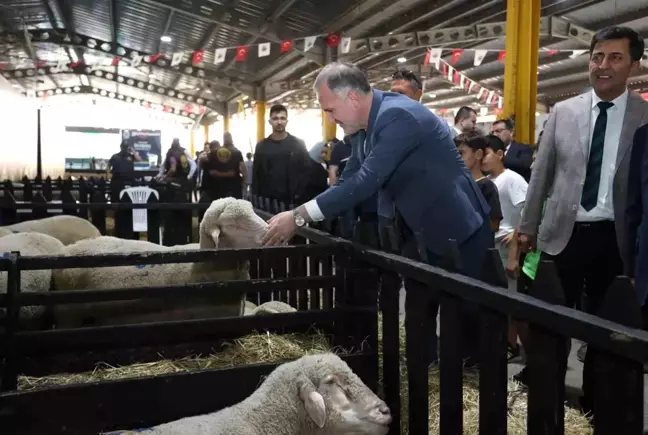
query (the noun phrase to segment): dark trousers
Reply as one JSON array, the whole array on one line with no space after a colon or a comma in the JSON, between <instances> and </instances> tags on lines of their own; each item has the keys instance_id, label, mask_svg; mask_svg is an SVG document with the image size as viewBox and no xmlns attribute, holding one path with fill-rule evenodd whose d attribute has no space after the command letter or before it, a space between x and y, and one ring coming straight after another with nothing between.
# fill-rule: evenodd
<instances>
[{"instance_id":1,"label":"dark trousers","mask_svg":"<svg viewBox=\"0 0 648 435\"><path fill-rule=\"evenodd\" d=\"M557 255L541 254L541 259L554 261L565 296L565 305L571 308L576 308L584 293L586 297L583 308L586 313L597 315L607 291L616 276L623 274L623 264L620 255L616 238L615 225L613 221L600 221L589 223L576 223L569 241L564 250ZM587 401L593 380L593 376L589 354L585 357L583 372L583 391Z\"/></svg>"}]
</instances>

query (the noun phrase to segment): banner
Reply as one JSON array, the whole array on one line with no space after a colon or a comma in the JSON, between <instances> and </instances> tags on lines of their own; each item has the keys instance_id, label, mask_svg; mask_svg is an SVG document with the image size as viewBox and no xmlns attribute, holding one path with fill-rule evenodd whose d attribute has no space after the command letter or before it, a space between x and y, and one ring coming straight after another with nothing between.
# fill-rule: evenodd
<instances>
[{"instance_id":1,"label":"banner","mask_svg":"<svg viewBox=\"0 0 648 435\"><path fill-rule=\"evenodd\" d=\"M161 131L157 130L138 130L124 129L122 132L122 140L126 141L140 156L143 161L160 164L161 160ZM156 157L154 159L150 158L154 156Z\"/></svg>"}]
</instances>

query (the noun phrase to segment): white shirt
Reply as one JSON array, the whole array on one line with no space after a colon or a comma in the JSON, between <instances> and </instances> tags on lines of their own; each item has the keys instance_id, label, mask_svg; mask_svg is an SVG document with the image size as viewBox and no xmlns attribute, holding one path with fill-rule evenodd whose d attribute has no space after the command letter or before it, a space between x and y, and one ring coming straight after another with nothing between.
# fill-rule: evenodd
<instances>
[{"instance_id":1,"label":"white shirt","mask_svg":"<svg viewBox=\"0 0 648 435\"><path fill-rule=\"evenodd\" d=\"M528 184L524 178L513 170L505 169L498 177L489 176L496 186L498 190L502 215L498 232L495 235L495 240L499 241L507 235L514 232L518 225L521 212L520 204L524 204L527 192Z\"/></svg>"},{"instance_id":2,"label":"white shirt","mask_svg":"<svg viewBox=\"0 0 648 435\"><path fill-rule=\"evenodd\" d=\"M581 222L588 222L606 220L614 220L613 199L613 182L616 171L616 162L618 151L620 137L626 110L627 102L629 93L627 89L624 93L612 101L614 105L607 110L607 120L602 164L598 195L597 205L588 212L580 204L577 214L576 221ZM592 103L590 115L590 130L587 155L589 156L589 150L591 146L596 120L600 112L597 104L602 101L592 89Z\"/></svg>"}]
</instances>

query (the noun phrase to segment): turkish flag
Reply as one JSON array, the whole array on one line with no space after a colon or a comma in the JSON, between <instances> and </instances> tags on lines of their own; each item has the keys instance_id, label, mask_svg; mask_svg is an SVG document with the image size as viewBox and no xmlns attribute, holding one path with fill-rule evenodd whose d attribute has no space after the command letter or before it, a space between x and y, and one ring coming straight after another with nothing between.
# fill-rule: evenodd
<instances>
[{"instance_id":1,"label":"turkish flag","mask_svg":"<svg viewBox=\"0 0 648 435\"><path fill-rule=\"evenodd\" d=\"M202 63L204 56L204 50L198 50L194 52L192 56L192 63L195 65Z\"/></svg>"},{"instance_id":2,"label":"turkish flag","mask_svg":"<svg viewBox=\"0 0 648 435\"><path fill-rule=\"evenodd\" d=\"M498 61L500 62L504 62L506 58L506 52L505 50L501 50L499 53L498 57Z\"/></svg>"},{"instance_id":3,"label":"turkish flag","mask_svg":"<svg viewBox=\"0 0 648 435\"><path fill-rule=\"evenodd\" d=\"M236 50L236 55L235 60L236 62L240 62L245 61L247 56L248 50L248 46L238 46Z\"/></svg>"},{"instance_id":4,"label":"turkish flag","mask_svg":"<svg viewBox=\"0 0 648 435\"><path fill-rule=\"evenodd\" d=\"M191 113L193 110L193 106L189 104L187 104L184 106L184 110L189 113Z\"/></svg>"},{"instance_id":5,"label":"turkish flag","mask_svg":"<svg viewBox=\"0 0 648 435\"><path fill-rule=\"evenodd\" d=\"M556 50L547 50L547 54L550 56L552 56L558 53L560 51Z\"/></svg>"},{"instance_id":6,"label":"turkish flag","mask_svg":"<svg viewBox=\"0 0 648 435\"><path fill-rule=\"evenodd\" d=\"M292 41L290 40L283 40L281 44L280 52L283 53L290 51L292 47Z\"/></svg>"},{"instance_id":7,"label":"turkish flag","mask_svg":"<svg viewBox=\"0 0 648 435\"><path fill-rule=\"evenodd\" d=\"M430 58L431 54L431 50L428 49L426 52L426 53L423 64L425 65L423 66L427 66L429 63Z\"/></svg>"},{"instance_id":8,"label":"turkish flag","mask_svg":"<svg viewBox=\"0 0 648 435\"><path fill-rule=\"evenodd\" d=\"M154 54L149 56L149 63L154 63L164 55L160 54Z\"/></svg>"},{"instance_id":9,"label":"turkish flag","mask_svg":"<svg viewBox=\"0 0 648 435\"><path fill-rule=\"evenodd\" d=\"M335 33L331 34L329 34L327 38L327 46L329 47L333 47L333 48L338 46L340 42L340 38L339 34Z\"/></svg>"},{"instance_id":10,"label":"turkish flag","mask_svg":"<svg viewBox=\"0 0 648 435\"><path fill-rule=\"evenodd\" d=\"M453 49L452 51L452 55L450 63L453 65L457 62L464 51L463 49Z\"/></svg>"},{"instance_id":11,"label":"turkish flag","mask_svg":"<svg viewBox=\"0 0 648 435\"><path fill-rule=\"evenodd\" d=\"M118 66L121 59L122 58L118 56L114 56L111 63L112 66Z\"/></svg>"}]
</instances>

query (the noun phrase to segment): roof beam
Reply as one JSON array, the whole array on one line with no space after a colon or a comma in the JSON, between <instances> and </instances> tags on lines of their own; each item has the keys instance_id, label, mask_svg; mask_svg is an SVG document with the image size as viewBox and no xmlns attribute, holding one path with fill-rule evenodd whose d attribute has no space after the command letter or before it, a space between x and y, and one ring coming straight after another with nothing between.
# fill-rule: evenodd
<instances>
[{"instance_id":1,"label":"roof beam","mask_svg":"<svg viewBox=\"0 0 648 435\"><path fill-rule=\"evenodd\" d=\"M175 13L173 10L169 10L169 11L165 25L158 41L158 43L156 53L161 53L162 43L161 37L167 34L169 30L171 23Z\"/></svg>"},{"instance_id":2,"label":"roof beam","mask_svg":"<svg viewBox=\"0 0 648 435\"><path fill-rule=\"evenodd\" d=\"M273 10L271 14L258 22L259 26L259 30L264 36L268 31L270 26L277 23L281 16L294 4L296 0L282 0ZM258 36L251 36L243 45L249 46L256 43L259 38ZM231 69L235 62L235 58L233 58L221 69L224 71Z\"/></svg>"},{"instance_id":3,"label":"roof beam","mask_svg":"<svg viewBox=\"0 0 648 435\"><path fill-rule=\"evenodd\" d=\"M66 8L64 9L59 1L60 0L44 0L48 8L53 4L59 13L58 15L66 31L73 33L75 32L74 26L72 20L71 12ZM71 51L73 51L76 56L77 60L81 60L85 63L84 55L82 51L75 47L71 48L68 47L67 52L69 58L72 63L76 59L72 56Z\"/></svg>"}]
</instances>

